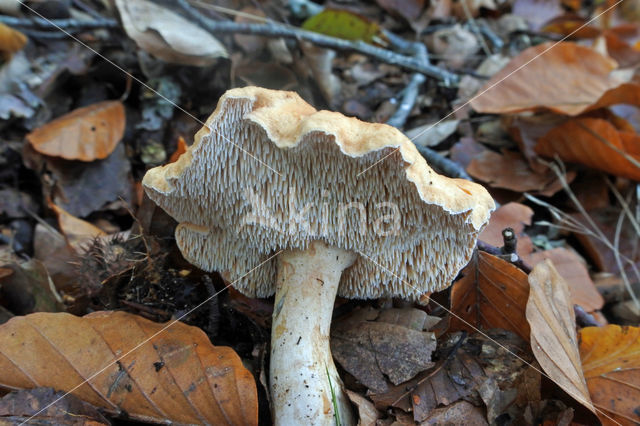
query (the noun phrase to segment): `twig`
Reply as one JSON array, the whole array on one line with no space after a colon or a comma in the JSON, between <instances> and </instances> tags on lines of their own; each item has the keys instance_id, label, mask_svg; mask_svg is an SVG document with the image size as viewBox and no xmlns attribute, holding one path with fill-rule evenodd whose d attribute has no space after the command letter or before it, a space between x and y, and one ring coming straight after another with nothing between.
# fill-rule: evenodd
<instances>
[{"instance_id":1,"label":"twig","mask_svg":"<svg viewBox=\"0 0 640 426\"><path fill-rule=\"evenodd\" d=\"M461 165L443 156L437 152L427 147L416 145L416 147L420 153L427 161L430 165L446 176L454 178L460 178L469 180L473 180L467 173Z\"/></svg>"},{"instance_id":2,"label":"twig","mask_svg":"<svg viewBox=\"0 0 640 426\"><path fill-rule=\"evenodd\" d=\"M520 269L527 274L531 273L532 267L521 259L516 253L509 254L505 254L502 248L499 248L484 242L478 239L477 244L478 250L491 254L500 258L512 264Z\"/></svg>"},{"instance_id":3,"label":"twig","mask_svg":"<svg viewBox=\"0 0 640 426\"><path fill-rule=\"evenodd\" d=\"M393 52L389 50L377 47L361 41L350 41L328 36L321 34L275 23L266 24L240 23L228 21L216 21L208 18L193 7L185 0L176 0L177 4L191 17L211 33L223 33L260 35L268 37L281 37L308 41L318 46L340 50L354 51L393 65L424 74L441 80L447 84L456 84L459 80L459 76L451 72L429 64L424 64L420 60Z\"/></svg>"},{"instance_id":4,"label":"twig","mask_svg":"<svg viewBox=\"0 0 640 426\"><path fill-rule=\"evenodd\" d=\"M399 128L403 128L414 106L418 96L420 86L427 80L422 73L413 73L409 83L403 90L403 95L399 105L394 114L388 119L387 124ZM386 31L387 37L393 45L402 50L413 53L417 59L426 64L429 63L426 47L423 43L413 42L409 42Z\"/></svg>"},{"instance_id":5,"label":"twig","mask_svg":"<svg viewBox=\"0 0 640 426\"><path fill-rule=\"evenodd\" d=\"M119 22L114 19L103 18L103 19L88 20L66 19L60 19L46 20L38 17L28 18L17 18L0 14L0 22L10 26L16 27L36 29L55 29L54 25L69 31L94 29L105 28L114 28L119 26Z\"/></svg>"}]
</instances>

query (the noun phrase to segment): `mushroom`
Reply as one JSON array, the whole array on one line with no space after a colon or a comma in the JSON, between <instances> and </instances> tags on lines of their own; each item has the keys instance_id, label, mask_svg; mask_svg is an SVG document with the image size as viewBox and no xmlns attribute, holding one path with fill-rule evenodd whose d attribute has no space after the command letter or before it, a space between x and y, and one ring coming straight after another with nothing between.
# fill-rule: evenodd
<instances>
[{"instance_id":1,"label":"mushroom","mask_svg":"<svg viewBox=\"0 0 640 426\"><path fill-rule=\"evenodd\" d=\"M352 298L399 297L417 299L423 293L445 289L471 256L477 237L495 206L486 189L470 181L448 178L434 173L409 140L395 128L382 124L366 123L331 111L317 111L294 93L253 87L227 90L203 128L196 134L194 144L174 163L149 170L142 181L148 195L179 222L175 233L177 244L187 260L207 271L218 270L240 291L250 297L267 297L275 293L271 340L270 379L275 424L333 424L336 413L343 424L352 424L351 408L329 351L329 333L335 295Z\"/></svg>"}]
</instances>

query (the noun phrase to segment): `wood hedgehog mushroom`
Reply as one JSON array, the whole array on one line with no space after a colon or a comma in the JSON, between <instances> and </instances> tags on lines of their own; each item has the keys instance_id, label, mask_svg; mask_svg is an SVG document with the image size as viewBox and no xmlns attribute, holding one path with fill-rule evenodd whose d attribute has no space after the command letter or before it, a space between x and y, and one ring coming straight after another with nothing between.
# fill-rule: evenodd
<instances>
[{"instance_id":1,"label":"wood hedgehog mushroom","mask_svg":"<svg viewBox=\"0 0 640 426\"><path fill-rule=\"evenodd\" d=\"M382 124L367 123L330 111L317 111L292 92L249 87L227 90L203 128L196 134L194 144L174 163L149 170L142 181L148 195L179 222L174 236L186 259L206 271L219 271L240 291L250 297L267 297L275 293L271 340L270 379L275 424L334 424L335 406L343 424L353 424L350 408L329 349L330 325L335 295L352 298L400 297L414 299L424 293L441 290L449 286L461 268L469 262L478 235L496 206L485 188L466 180L446 178L434 172L409 140L398 129Z\"/></svg>"}]
</instances>

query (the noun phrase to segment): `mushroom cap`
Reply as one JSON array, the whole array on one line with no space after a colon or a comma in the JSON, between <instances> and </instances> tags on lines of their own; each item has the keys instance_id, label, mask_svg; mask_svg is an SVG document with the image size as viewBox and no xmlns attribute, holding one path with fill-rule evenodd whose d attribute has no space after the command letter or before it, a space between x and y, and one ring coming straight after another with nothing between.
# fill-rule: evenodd
<instances>
[{"instance_id":1,"label":"mushroom cap","mask_svg":"<svg viewBox=\"0 0 640 426\"><path fill-rule=\"evenodd\" d=\"M483 187L467 180L447 178L434 172L407 137L393 127L383 124L368 123L333 112L316 110L293 92L271 90L255 87L227 90L202 129L196 134L194 143L176 162L149 170L142 181L148 196L179 222L175 235L179 247L187 260L206 271L219 270L238 290L251 297L267 297L275 292L276 260L255 267L279 250L305 249L311 241L319 240L360 254L354 264L342 274L338 292L341 297L374 298L385 296L412 298L447 287L470 258L478 236L495 207L493 199Z\"/></svg>"}]
</instances>

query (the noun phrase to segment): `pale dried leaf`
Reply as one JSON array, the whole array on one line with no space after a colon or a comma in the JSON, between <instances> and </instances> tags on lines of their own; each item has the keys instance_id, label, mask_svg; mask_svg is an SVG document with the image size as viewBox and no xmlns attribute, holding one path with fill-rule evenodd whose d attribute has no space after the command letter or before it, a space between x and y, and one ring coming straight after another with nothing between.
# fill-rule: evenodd
<instances>
[{"instance_id":1,"label":"pale dried leaf","mask_svg":"<svg viewBox=\"0 0 640 426\"><path fill-rule=\"evenodd\" d=\"M526 309L526 316L531 329L531 346L534 354L542 368L549 377L553 381L576 400L595 413L583 373L580 359L573 306L567 284L557 271L550 260L546 260L537 265L529 275L530 291Z\"/></svg>"},{"instance_id":2,"label":"pale dried leaf","mask_svg":"<svg viewBox=\"0 0 640 426\"><path fill-rule=\"evenodd\" d=\"M120 14L125 31L141 48L158 58L168 62L196 66L204 66L212 64L218 58L228 56L226 49L216 38L200 27L177 14L167 9L146 0L116 0L116 5Z\"/></svg>"}]
</instances>

